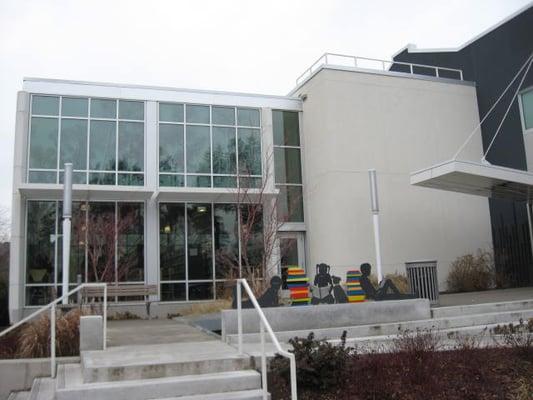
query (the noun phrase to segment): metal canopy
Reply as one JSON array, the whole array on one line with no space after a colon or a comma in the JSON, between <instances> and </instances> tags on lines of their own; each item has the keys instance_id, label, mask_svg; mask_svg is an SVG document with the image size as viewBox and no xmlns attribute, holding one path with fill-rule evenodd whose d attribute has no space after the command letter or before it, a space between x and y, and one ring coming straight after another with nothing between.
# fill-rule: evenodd
<instances>
[{"instance_id":1,"label":"metal canopy","mask_svg":"<svg viewBox=\"0 0 533 400\"><path fill-rule=\"evenodd\" d=\"M420 186L493 198L499 198L517 201L526 201L530 202L533 198L533 174L523 171L504 167L465 161L456 161L452 160L421 170L412 173L410 180L412 185Z\"/></svg>"}]
</instances>

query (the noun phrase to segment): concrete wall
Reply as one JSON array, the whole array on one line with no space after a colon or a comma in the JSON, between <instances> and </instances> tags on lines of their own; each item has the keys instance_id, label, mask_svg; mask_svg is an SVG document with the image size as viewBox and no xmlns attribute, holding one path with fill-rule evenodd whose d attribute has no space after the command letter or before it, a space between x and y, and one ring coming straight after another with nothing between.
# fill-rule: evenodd
<instances>
[{"instance_id":1,"label":"concrete wall","mask_svg":"<svg viewBox=\"0 0 533 400\"><path fill-rule=\"evenodd\" d=\"M450 263L458 256L491 246L491 232L487 199L411 186L408 179L411 172L450 159L461 144L479 121L475 89L472 85L442 80L428 80L365 72L323 69L296 91L297 95L308 95L303 104L303 155L306 171L304 184L305 214L307 229L307 256L310 275L318 262L326 262L333 266L333 273L345 277L346 271L365 262L375 265L375 257L367 169L376 167L378 176L384 272L405 272L404 262L419 260L437 260L440 290L444 289ZM464 153L464 159L481 159L481 138L476 136Z\"/></svg>"}]
</instances>

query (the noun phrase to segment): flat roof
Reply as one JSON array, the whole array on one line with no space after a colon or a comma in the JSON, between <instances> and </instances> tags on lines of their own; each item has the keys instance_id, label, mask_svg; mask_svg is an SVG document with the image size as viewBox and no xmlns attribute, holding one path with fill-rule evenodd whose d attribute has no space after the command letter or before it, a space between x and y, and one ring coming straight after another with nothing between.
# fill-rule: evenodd
<instances>
[{"instance_id":1,"label":"flat roof","mask_svg":"<svg viewBox=\"0 0 533 400\"><path fill-rule=\"evenodd\" d=\"M519 201L531 201L533 197L533 174L525 171L487 164L475 163L476 162L451 160L434 166L411 173L410 181L412 185L457 192L492 198L498 198Z\"/></svg>"}]
</instances>

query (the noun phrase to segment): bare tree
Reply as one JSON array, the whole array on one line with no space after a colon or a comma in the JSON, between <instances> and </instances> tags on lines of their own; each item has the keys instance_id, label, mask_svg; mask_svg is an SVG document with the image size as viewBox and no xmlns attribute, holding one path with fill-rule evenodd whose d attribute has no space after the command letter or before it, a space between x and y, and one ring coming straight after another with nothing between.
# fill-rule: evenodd
<instances>
[{"instance_id":1,"label":"bare tree","mask_svg":"<svg viewBox=\"0 0 533 400\"><path fill-rule=\"evenodd\" d=\"M0 243L5 243L10 241L10 232L11 228L10 217L10 213L9 209L3 206L0 206Z\"/></svg>"}]
</instances>

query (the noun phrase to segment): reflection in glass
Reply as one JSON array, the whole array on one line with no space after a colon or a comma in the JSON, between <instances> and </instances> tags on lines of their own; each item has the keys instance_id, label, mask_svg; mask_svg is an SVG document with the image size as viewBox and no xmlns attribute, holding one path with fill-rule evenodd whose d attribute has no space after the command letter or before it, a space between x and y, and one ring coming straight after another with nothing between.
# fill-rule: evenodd
<instances>
[{"instance_id":1,"label":"reflection in glass","mask_svg":"<svg viewBox=\"0 0 533 400\"><path fill-rule=\"evenodd\" d=\"M187 175L187 187L204 187L206 188L211 187L211 176L203 175Z\"/></svg>"},{"instance_id":2,"label":"reflection in glass","mask_svg":"<svg viewBox=\"0 0 533 400\"><path fill-rule=\"evenodd\" d=\"M238 128L238 145L239 167L239 172L242 174L261 175L261 137L258 129L250 129Z\"/></svg>"},{"instance_id":3,"label":"reflection in glass","mask_svg":"<svg viewBox=\"0 0 533 400\"><path fill-rule=\"evenodd\" d=\"M241 243L241 262L244 267L259 267L262 263L262 259L264 246L263 241L263 215L261 207L255 204L250 205L245 205L241 206L241 220L240 224L241 228L241 238L249 238L246 243ZM257 268L257 274L261 273L261 269ZM245 231L250 228L249 232Z\"/></svg>"},{"instance_id":4,"label":"reflection in glass","mask_svg":"<svg viewBox=\"0 0 533 400\"><path fill-rule=\"evenodd\" d=\"M170 175L160 174L159 177L159 186L166 187L183 187L184 185L184 176L182 175Z\"/></svg>"},{"instance_id":5,"label":"reflection in glass","mask_svg":"<svg viewBox=\"0 0 533 400\"><path fill-rule=\"evenodd\" d=\"M184 138L183 131L183 126L181 125L159 124L159 170L162 172L184 172L184 151L183 142Z\"/></svg>"},{"instance_id":6,"label":"reflection in glass","mask_svg":"<svg viewBox=\"0 0 533 400\"><path fill-rule=\"evenodd\" d=\"M160 281L171 280L180 280L185 279L185 204L171 203L166 204L160 204L160 219L159 223L160 231Z\"/></svg>"},{"instance_id":7,"label":"reflection in glass","mask_svg":"<svg viewBox=\"0 0 533 400\"><path fill-rule=\"evenodd\" d=\"M183 122L183 110L184 108L182 104L163 103L159 103L159 121L172 122Z\"/></svg>"},{"instance_id":8,"label":"reflection in glass","mask_svg":"<svg viewBox=\"0 0 533 400\"><path fill-rule=\"evenodd\" d=\"M73 163L74 170L81 170L86 169L87 165L87 120L71 119L61 119L61 126L60 157L60 168L63 168L65 163Z\"/></svg>"},{"instance_id":9,"label":"reflection in glass","mask_svg":"<svg viewBox=\"0 0 533 400\"><path fill-rule=\"evenodd\" d=\"M187 134L186 144L187 152L187 173L211 173L210 138L210 131L209 127L197 126L187 126L186 134Z\"/></svg>"},{"instance_id":10,"label":"reflection in glass","mask_svg":"<svg viewBox=\"0 0 533 400\"><path fill-rule=\"evenodd\" d=\"M117 266L117 281L144 281L144 208L142 203L118 203L118 209L117 232L118 236L117 249L117 255L118 259Z\"/></svg>"},{"instance_id":11,"label":"reflection in glass","mask_svg":"<svg viewBox=\"0 0 533 400\"><path fill-rule=\"evenodd\" d=\"M185 283L161 283L161 301L186 301L186 292Z\"/></svg>"},{"instance_id":12,"label":"reflection in glass","mask_svg":"<svg viewBox=\"0 0 533 400\"><path fill-rule=\"evenodd\" d=\"M274 145L281 146L300 146L299 133L299 125L298 114L297 112L279 111L272 111L273 127Z\"/></svg>"},{"instance_id":13,"label":"reflection in glass","mask_svg":"<svg viewBox=\"0 0 533 400\"><path fill-rule=\"evenodd\" d=\"M115 157L116 123L112 121L91 121L90 130L90 144L89 165L90 169L97 170L105 170L109 171L115 169Z\"/></svg>"},{"instance_id":14,"label":"reflection in glass","mask_svg":"<svg viewBox=\"0 0 533 400\"><path fill-rule=\"evenodd\" d=\"M96 118L112 118L112 119L116 118L116 100L98 99L91 99L91 117Z\"/></svg>"},{"instance_id":15,"label":"reflection in glass","mask_svg":"<svg viewBox=\"0 0 533 400\"><path fill-rule=\"evenodd\" d=\"M213 282L189 282L189 301L200 300L208 300L213 299Z\"/></svg>"},{"instance_id":16,"label":"reflection in glass","mask_svg":"<svg viewBox=\"0 0 533 400\"><path fill-rule=\"evenodd\" d=\"M118 167L119 171L144 171L144 126L142 123L130 122L120 122L119 125L118 161Z\"/></svg>"},{"instance_id":17,"label":"reflection in glass","mask_svg":"<svg viewBox=\"0 0 533 400\"><path fill-rule=\"evenodd\" d=\"M187 105L186 110L186 121L189 123L195 123L210 124L210 110L209 106L197 105Z\"/></svg>"},{"instance_id":18,"label":"reflection in glass","mask_svg":"<svg viewBox=\"0 0 533 400\"><path fill-rule=\"evenodd\" d=\"M237 120L239 126L256 127L260 127L260 114L258 109L246 108L237 108Z\"/></svg>"},{"instance_id":19,"label":"reflection in glass","mask_svg":"<svg viewBox=\"0 0 533 400\"><path fill-rule=\"evenodd\" d=\"M27 201L27 225L30 229L27 229L26 277L26 283L31 284L53 283L55 278L54 276L55 254L55 245L57 238L55 234L56 212L56 201Z\"/></svg>"},{"instance_id":20,"label":"reflection in glass","mask_svg":"<svg viewBox=\"0 0 533 400\"><path fill-rule=\"evenodd\" d=\"M187 222L188 256L188 275L189 279L213 279L213 274L212 253L211 208L211 204L187 204Z\"/></svg>"},{"instance_id":21,"label":"reflection in glass","mask_svg":"<svg viewBox=\"0 0 533 400\"><path fill-rule=\"evenodd\" d=\"M30 147L30 154L29 167L34 168L57 169L57 151L58 129L58 118L48 118L32 117L31 122Z\"/></svg>"},{"instance_id":22,"label":"reflection in glass","mask_svg":"<svg viewBox=\"0 0 533 400\"><path fill-rule=\"evenodd\" d=\"M119 119L138 120L144 120L144 102L137 101L133 101L119 100Z\"/></svg>"},{"instance_id":23,"label":"reflection in glass","mask_svg":"<svg viewBox=\"0 0 533 400\"><path fill-rule=\"evenodd\" d=\"M300 148L280 148L276 147L274 151L275 171L275 183L291 183L298 184L302 183L301 174Z\"/></svg>"},{"instance_id":24,"label":"reflection in glass","mask_svg":"<svg viewBox=\"0 0 533 400\"><path fill-rule=\"evenodd\" d=\"M213 173L218 174L236 174L236 154L235 129L227 127L213 127L213 137L212 141L213 149Z\"/></svg>"},{"instance_id":25,"label":"reflection in glass","mask_svg":"<svg viewBox=\"0 0 533 400\"><path fill-rule=\"evenodd\" d=\"M59 98L54 96L46 96L32 95L32 115L52 115L57 116L59 113Z\"/></svg>"},{"instance_id":26,"label":"reflection in glass","mask_svg":"<svg viewBox=\"0 0 533 400\"><path fill-rule=\"evenodd\" d=\"M235 125L235 109L232 107L215 107L215 105L212 109L212 114L213 124L224 125Z\"/></svg>"},{"instance_id":27,"label":"reflection in glass","mask_svg":"<svg viewBox=\"0 0 533 400\"><path fill-rule=\"evenodd\" d=\"M62 113L61 111L62 116L85 117L85 119L88 115L88 98L73 98L63 97L62 100Z\"/></svg>"},{"instance_id":28,"label":"reflection in glass","mask_svg":"<svg viewBox=\"0 0 533 400\"><path fill-rule=\"evenodd\" d=\"M289 186L281 185L277 187L280 191L277 204L278 212L277 210L278 216L281 220L289 222L303 222L304 218L303 203L302 186Z\"/></svg>"},{"instance_id":29,"label":"reflection in glass","mask_svg":"<svg viewBox=\"0 0 533 400\"><path fill-rule=\"evenodd\" d=\"M238 244L239 240L238 231L238 227L237 208L235 204L214 204L214 225L215 257L215 264L216 278L228 278L232 272L237 272L230 270L231 266L238 265Z\"/></svg>"}]
</instances>

